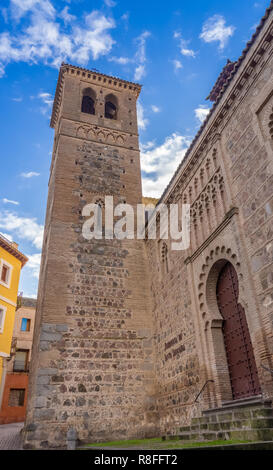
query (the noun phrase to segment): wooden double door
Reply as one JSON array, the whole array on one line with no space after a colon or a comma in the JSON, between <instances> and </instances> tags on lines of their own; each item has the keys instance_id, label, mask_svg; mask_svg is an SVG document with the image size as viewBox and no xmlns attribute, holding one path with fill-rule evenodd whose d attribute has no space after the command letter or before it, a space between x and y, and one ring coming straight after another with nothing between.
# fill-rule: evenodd
<instances>
[{"instance_id":1,"label":"wooden double door","mask_svg":"<svg viewBox=\"0 0 273 470\"><path fill-rule=\"evenodd\" d=\"M244 309L238 302L239 286L237 274L235 269L231 263L227 262L220 273L217 284L217 301L220 312L224 320L223 325L223 333L230 378L233 397L233 400L257 395L261 392L259 382L253 349Z\"/></svg>"}]
</instances>

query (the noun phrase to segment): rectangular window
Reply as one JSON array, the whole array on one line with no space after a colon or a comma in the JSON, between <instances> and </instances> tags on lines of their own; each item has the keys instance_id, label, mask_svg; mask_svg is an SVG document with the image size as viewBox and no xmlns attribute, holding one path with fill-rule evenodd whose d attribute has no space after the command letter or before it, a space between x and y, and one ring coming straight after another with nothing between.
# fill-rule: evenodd
<instances>
[{"instance_id":1,"label":"rectangular window","mask_svg":"<svg viewBox=\"0 0 273 470\"><path fill-rule=\"evenodd\" d=\"M10 389L8 406L24 406L25 394L25 389Z\"/></svg>"},{"instance_id":2,"label":"rectangular window","mask_svg":"<svg viewBox=\"0 0 273 470\"><path fill-rule=\"evenodd\" d=\"M6 287L10 288L11 277L12 269L12 265L3 260L0 260L0 283Z\"/></svg>"},{"instance_id":3,"label":"rectangular window","mask_svg":"<svg viewBox=\"0 0 273 470\"><path fill-rule=\"evenodd\" d=\"M30 328L31 320L27 318L22 318L21 327L21 331L30 331Z\"/></svg>"},{"instance_id":4,"label":"rectangular window","mask_svg":"<svg viewBox=\"0 0 273 470\"><path fill-rule=\"evenodd\" d=\"M13 367L13 371L22 372L26 372L28 369L28 362L29 350L17 350L15 354L15 357Z\"/></svg>"},{"instance_id":5,"label":"rectangular window","mask_svg":"<svg viewBox=\"0 0 273 470\"><path fill-rule=\"evenodd\" d=\"M4 265L2 267L1 280L2 282L7 283L8 277L8 267Z\"/></svg>"},{"instance_id":6,"label":"rectangular window","mask_svg":"<svg viewBox=\"0 0 273 470\"><path fill-rule=\"evenodd\" d=\"M6 311L6 307L4 307L0 305L0 333L3 333L4 329L5 317Z\"/></svg>"}]
</instances>

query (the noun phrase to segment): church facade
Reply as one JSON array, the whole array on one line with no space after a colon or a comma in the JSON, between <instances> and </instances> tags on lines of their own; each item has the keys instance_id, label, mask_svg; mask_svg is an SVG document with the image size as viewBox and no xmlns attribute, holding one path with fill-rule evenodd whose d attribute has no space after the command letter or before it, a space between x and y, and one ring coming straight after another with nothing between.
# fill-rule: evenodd
<instances>
[{"instance_id":1,"label":"church facade","mask_svg":"<svg viewBox=\"0 0 273 470\"><path fill-rule=\"evenodd\" d=\"M38 298L29 390L27 417L24 430L25 448L65 448L67 431L73 428L81 442L175 435L190 429L202 417L237 409L254 415L250 406L263 407L272 418L273 375L273 1L254 34L237 62L227 62L209 97L215 104L160 200L164 204L190 204L191 220L191 244L186 251L172 251L168 240L107 240L87 240L82 236L83 208L87 203L98 203L104 211L105 196L112 196L114 204L127 203L135 208L142 200L136 102L141 90L139 85L67 64L61 66L54 103L51 124L55 131ZM270 418L262 427L273 428Z\"/></svg>"}]
</instances>

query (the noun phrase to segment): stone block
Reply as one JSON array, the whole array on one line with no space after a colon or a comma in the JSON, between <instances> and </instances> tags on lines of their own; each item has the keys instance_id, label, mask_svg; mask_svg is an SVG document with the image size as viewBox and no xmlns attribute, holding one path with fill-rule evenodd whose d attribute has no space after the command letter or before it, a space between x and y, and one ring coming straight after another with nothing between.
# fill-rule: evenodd
<instances>
[{"instance_id":1,"label":"stone block","mask_svg":"<svg viewBox=\"0 0 273 470\"><path fill-rule=\"evenodd\" d=\"M42 341L51 342L56 342L60 340L61 340L62 336L60 333L48 332L42 331L40 339L42 343Z\"/></svg>"},{"instance_id":2,"label":"stone block","mask_svg":"<svg viewBox=\"0 0 273 470\"><path fill-rule=\"evenodd\" d=\"M46 405L47 400L45 396L38 396L37 398L36 396L35 407L38 408L44 408Z\"/></svg>"},{"instance_id":3,"label":"stone block","mask_svg":"<svg viewBox=\"0 0 273 470\"><path fill-rule=\"evenodd\" d=\"M41 420L52 420L55 416L55 410L53 409L35 409L34 414L34 418Z\"/></svg>"},{"instance_id":4,"label":"stone block","mask_svg":"<svg viewBox=\"0 0 273 470\"><path fill-rule=\"evenodd\" d=\"M51 377L47 375L42 375L37 377L37 384L42 385L49 385L50 379Z\"/></svg>"},{"instance_id":5,"label":"stone block","mask_svg":"<svg viewBox=\"0 0 273 470\"><path fill-rule=\"evenodd\" d=\"M51 376L49 375L54 375L58 373L58 369L56 368L41 368L39 369L38 370L38 374L39 376L46 375Z\"/></svg>"}]
</instances>

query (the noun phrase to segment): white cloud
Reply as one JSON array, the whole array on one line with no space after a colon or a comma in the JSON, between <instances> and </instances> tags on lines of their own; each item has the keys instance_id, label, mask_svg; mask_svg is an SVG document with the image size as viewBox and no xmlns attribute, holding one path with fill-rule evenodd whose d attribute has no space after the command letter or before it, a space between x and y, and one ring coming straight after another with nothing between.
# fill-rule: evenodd
<instances>
[{"instance_id":1,"label":"white cloud","mask_svg":"<svg viewBox=\"0 0 273 470\"><path fill-rule=\"evenodd\" d=\"M137 102L137 110L138 126L140 129L145 130L149 122L149 121L144 115L144 109L141 103L139 102Z\"/></svg>"},{"instance_id":2,"label":"white cloud","mask_svg":"<svg viewBox=\"0 0 273 470\"><path fill-rule=\"evenodd\" d=\"M137 53L137 57L138 57L140 62L142 62L142 63L146 61L146 39L152 34L148 31L144 31L137 39L137 40L139 44Z\"/></svg>"},{"instance_id":3,"label":"white cloud","mask_svg":"<svg viewBox=\"0 0 273 470\"><path fill-rule=\"evenodd\" d=\"M28 178L27 179L37 176L40 176L40 173L39 173L32 171L30 172L25 172L21 173L21 175L20 176L24 178Z\"/></svg>"},{"instance_id":4,"label":"white cloud","mask_svg":"<svg viewBox=\"0 0 273 470\"><path fill-rule=\"evenodd\" d=\"M52 107L54 101L52 96L50 93L42 92L38 94L37 98L41 100L44 106L41 106L40 109L41 113L44 115L48 114Z\"/></svg>"},{"instance_id":5,"label":"white cloud","mask_svg":"<svg viewBox=\"0 0 273 470\"><path fill-rule=\"evenodd\" d=\"M196 53L192 50L185 47L182 47L181 49L181 53L182 55L195 58Z\"/></svg>"},{"instance_id":6,"label":"white cloud","mask_svg":"<svg viewBox=\"0 0 273 470\"><path fill-rule=\"evenodd\" d=\"M134 79L136 81L138 81L142 79L146 74L146 68L144 64L137 66L135 70Z\"/></svg>"},{"instance_id":7,"label":"white cloud","mask_svg":"<svg viewBox=\"0 0 273 470\"><path fill-rule=\"evenodd\" d=\"M53 104L53 99L51 94L50 93L42 92L38 94L38 98L40 98L43 102L44 103L50 106Z\"/></svg>"},{"instance_id":8,"label":"white cloud","mask_svg":"<svg viewBox=\"0 0 273 470\"><path fill-rule=\"evenodd\" d=\"M184 158L186 151L190 144L190 138L182 136L176 133L174 133L165 139L164 143L156 147L149 145L148 149L145 150L145 146L141 146L141 168L143 173L142 180L144 196L156 197L160 197L173 175L178 166Z\"/></svg>"},{"instance_id":9,"label":"white cloud","mask_svg":"<svg viewBox=\"0 0 273 470\"><path fill-rule=\"evenodd\" d=\"M173 60L172 62L174 66L175 71L177 71L183 67L181 61L177 60Z\"/></svg>"},{"instance_id":10,"label":"white cloud","mask_svg":"<svg viewBox=\"0 0 273 470\"><path fill-rule=\"evenodd\" d=\"M146 57L146 42L147 38L152 34L148 31L144 31L136 40L138 44L137 52L136 52L135 56L135 60L137 64L137 66L135 70L134 80L138 81L146 75L146 65L145 65L147 60Z\"/></svg>"},{"instance_id":11,"label":"white cloud","mask_svg":"<svg viewBox=\"0 0 273 470\"><path fill-rule=\"evenodd\" d=\"M107 6L112 8L113 7L116 5L116 4L117 3L112 0L104 0L104 2Z\"/></svg>"},{"instance_id":12,"label":"white cloud","mask_svg":"<svg viewBox=\"0 0 273 470\"><path fill-rule=\"evenodd\" d=\"M119 56L121 57L113 56L109 56L107 61L117 63L121 65L126 65L130 63L135 64L134 76L134 80L137 81L141 80L146 74L146 61L147 63L146 54L146 42L147 38L152 34L146 30L138 37L135 40L137 44L137 48L136 52L133 57L129 58L130 57Z\"/></svg>"},{"instance_id":13,"label":"white cloud","mask_svg":"<svg viewBox=\"0 0 273 470\"><path fill-rule=\"evenodd\" d=\"M161 110L158 106L154 105L151 106L153 112L155 113L159 113Z\"/></svg>"},{"instance_id":14,"label":"white cloud","mask_svg":"<svg viewBox=\"0 0 273 470\"><path fill-rule=\"evenodd\" d=\"M229 38L234 34L235 28L234 26L226 26L226 22L225 18L221 15L216 14L210 18L204 23L200 37L202 39L207 43L215 42L219 42L219 50L223 50L227 43Z\"/></svg>"},{"instance_id":15,"label":"white cloud","mask_svg":"<svg viewBox=\"0 0 273 470\"><path fill-rule=\"evenodd\" d=\"M34 277L38 279L39 277L40 266L41 260L41 253L35 253L37 254L27 255L29 254L25 255L28 257L28 261L26 265L26 268L28 268L33 276Z\"/></svg>"},{"instance_id":16,"label":"white cloud","mask_svg":"<svg viewBox=\"0 0 273 470\"><path fill-rule=\"evenodd\" d=\"M43 237L43 231L44 229L42 225L38 224L35 218L31 218L21 217L17 214L12 212L6 211L2 211L0 214L0 229L6 230L12 232L12 236L16 239L23 239L31 242L37 249L41 249L42 245Z\"/></svg>"},{"instance_id":17,"label":"white cloud","mask_svg":"<svg viewBox=\"0 0 273 470\"><path fill-rule=\"evenodd\" d=\"M55 9L49 0L10 0L11 5L11 9L13 16L17 19L19 19L27 13L27 12L32 11L37 9L37 10L42 12L47 15L52 17L55 13Z\"/></svg>"},{"instance_id":18,"label":"white cloud","mask_svg":"<svg viewBox=\"0 0 273 470\"><path fill-rule=\"evenodd\" d=\"M1 235L5 238L11 242L13 241L13 239L11 235L9 234L5 234L7 233L0 232L0 236Z\"/></svg>"},{"instance_id":19,"label":"white cloud","mask_svg":"<svg viewBox=\"0 0 273 470\"><path fill-rule=\"evenodd\" d=\"M8 198L3 198L2 200L4 204L8 204L19 205L19 202L7 199Z\"/></svg>"},{"instance_id":20,"label":"white cloud","mask_svg":"<svg viewBox=\"0 0 273 470\"><path fill-rule=\"evenodd\" d=\"M202 123L204 123L203 122L209 113L210 112L210 108L207 108L207 107L203 105L199 105L199 107L195 109L195 115L198 120Z\"/></svg>"},{"instance_id":21,"label":"white cloud","mask_svg":"<svg viewBox=\"0 0 273 470\"><path fill-rule=\"evenodd\" d=\"M187 41L183 39L180 32L174 32L174 38L178 40L179 44L179 48L182 55L189 57L195 58L196 56L196 52L188 47L188 45L190 42L189 40Z\"/></svg>"},{"instance_id":22,"label":"white cloud","mask_svg":"<svg viewBox=\"0 0 273 470\"><path fill-rule=\"evenodd\" d=\"M148 141L147 143L143 144L140 142L140 151L144 153L145 151L150 149L154 147L155 145L155 141Z\"/></svg>"},{"instance_id":23,"label":"white cloud","mask_svg":"<svg viewBox=\"0 0 273 470\"><path fill-rule=\"evenodd\" d=\"M127 12L125 13L121 16L122 21L123 20L124 21L128 21L129 17L129 13Z\"/></svg>"},{"instance_id":24,"label":"white cloud","mask_svg":"<svg viewBox=\"0 0 273 470\"><path fill-rule=\"evenodd\" d=\"M101 56L109 53L115 41L114 41L108 31L116 26L113 19L96 10L84 16L83 20L76 18L69 14L65 7L59 15L48 0L12 0L12 11L18 20L24 15L24 22L15 23L16 29L11 33L5 31L0 34L0 76L3 76L5 66L12 62L41 63L58 68L62 61L74 62L80 65L85 65L92 57L95 61Z\"/></svg>"},{"instance_id":25,"label":"white cloud","mask_svg":"<svg viewBox=\"0 0 273 470\"><path fill-rule=\"evenodd\" d=\"M17 97L19 98L12 98L12 101L18 102L22 102L23 98L21 97Z\"/></svg>"},{"instance_id":26,"label":"white cloud","mask_svg":"<svg viewBox=\"0 0 273 470\"><path fill-rule=\"evenodd\" d=\"M76 18L75 16L70 14L68 10L69 10L69 8L67 5L61 12L59 15L64 21L66 23L70 23L71 21L76 20Z\"/></svg>"},{"instance_id":27,"label":"white cloud","mask_svg":"<svg viewBox=\"0 0 273 470\"><path fill-rule=\"evenodd\" d=\"M87 63L91 54L94 60L98 59L102 55L109 53L115 41L111 37L106 31L115 27L115 23L113 19L106 17L97 11L94 11L85 17L87 28L82 28L78 27L74 28L74 38L75 47L71 55L72 59L82 63Z\"/></svg>"},{"instance_id":28,"label":"white cloud","mask_svg":"<svg viewBox=\"0 0 273 470\"><path fill-rule=\"evenodd\" d=\"M131 62L133 60L126 57L120 57L112 56L114 57L109 57L108 61L110 62L114 62L122 65L125 65Z\"/></svg>"}]
</instances>

